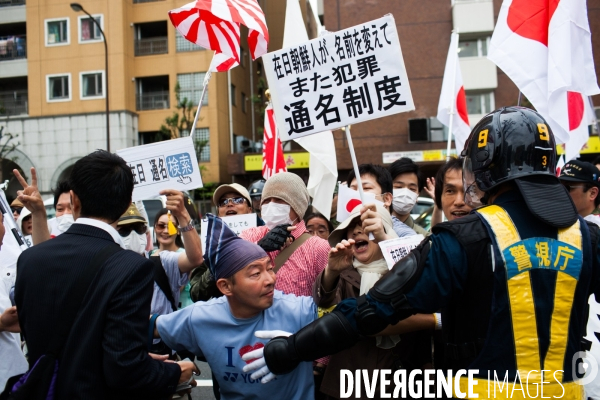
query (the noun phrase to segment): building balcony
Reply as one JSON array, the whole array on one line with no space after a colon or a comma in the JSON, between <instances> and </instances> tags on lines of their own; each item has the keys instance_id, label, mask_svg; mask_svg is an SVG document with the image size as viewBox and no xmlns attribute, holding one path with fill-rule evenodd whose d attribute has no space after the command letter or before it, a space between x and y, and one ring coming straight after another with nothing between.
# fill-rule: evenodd
<instances>
[{"instance_id":1,"label":"building balcony","mask_svg":"<svg viewBox=\"0 0 600 400\"><path fill-rule=\"evenodd\" d=\"M138 111L149 110L170 109L169 95L170 95L168 91L162 91L160 92L151 92L147 93L137 94L136 99L136 108Z\"/></svg>"},{"instance_id":2,"label":"building balcony","mask_svg":"<svg viewBox=\"0 0 600 400\"><path fill-rule=\"evenodd\" d=\"M493 0L454 0L452 6L453 26L461 35L466 34L492 32L494 29L494 21Z\"/></svg>"},{"instance_id":3,"label":"building balcony","mask_svg":"<svg viewBox=\"0 0 600 400\"><path fill-rule=\"evenodd\" d=\"M0 0L0 7L18 6L27 4L26 3L25 0Z\"/></svg>"},{"instance_id":4,"label":"building balcony","mask_svg":"<svg viewBox=\"0 0 600 400\"><path fill-rule=\"evenodd\" d=\"M168 37L159 37L157 38L139 39L135 41L135 56L139 56L160 54L164 54L168 53Z\"/></svg>"},{"instance_id":5,"label":"building balcony","mask_svg":"<svg viewBox=\"0 0 600 400\"><path fill-rule=\"evenodd\" d=\"M465 90L473 90L494 89L498 87L497 73L497 69L496 65L485 57L468 57L464 58L459 58L460 67L464 83Z\"/></svg>"},{"instance_id":6,"label":"building balcony","mask_svg":"<svg viewBox=\"0 0 600 400\"><path fill-rule=\"evenodd\" d=\"M26 37L21 35L22 36L0 37L0 61L5 61L9 60L22 59L27 57L27 50Z\"/></svg>"},{"instance_id":7,"label":"building balcony","mask_svg":"<svg viewBox=\"0 0 600 400\"><path fill-rule=\"evenodd\" d=\"M0 92L0 114L3 116L7 116L24 115L28 114L28 90L16 90L14 91L4 91Z\"/></svg>"}]
</instances>

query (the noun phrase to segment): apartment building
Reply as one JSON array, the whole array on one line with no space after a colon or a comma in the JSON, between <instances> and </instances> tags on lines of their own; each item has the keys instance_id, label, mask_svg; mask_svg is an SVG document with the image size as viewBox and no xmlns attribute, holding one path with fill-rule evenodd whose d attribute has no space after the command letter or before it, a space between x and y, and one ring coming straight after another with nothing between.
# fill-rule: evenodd
<instances>
[{"instance_id":1,"label":"apartment building","mask_svg":"<svg viewBox=\"0 0 600 400\"><path fill-rule=\"evenodd\" d=\"M472 127L485 114L499 107L518 104L519 91L509 78L487 58L487 52L502 0L406 0L398 1L376 0L324 0L324 22L326 30L335 31L378 18L387 13L392 13L395 19L415 105L414 111L358 124L352 127L352 135L359 163L381 163L388 164L400 157L409 157L420 163L426 175L433 175L445 159L447 131L436 119L437 110L445 65L452 29L460 33L460 45L459 59L466 92L469 120ZM600 64L600 0L588 0L588 13L593 39L597 72ZM351 166L351 162L344 134L340 131L334 132L340 178L344 179ZM581 153L584 158L594 158L593 152L598 152L598 136L591 138L592 145ZM600 104L600 97L595 103Z\"/></svg>"},{"instance_id":2,"label":"apartment building","mask_svg":"<svg viewBox=\"0 0 600 400\"><path fill-rule=\"evenodd\" d=\"M213 53L192 44L179 35L168 19L168 11L184 5L189 0L80 0L81 6L97 20L105 33L108 51L108 72L105 67L104 42L100 31L86 14L74 11L70 6L70 0L0 0L0 102L3 112L0 116L0 125L8 132L18 135L19 146L11 153L6 155L2 165L2 180L10 178L12 168L19 167L27 173L32 166L36 167L41 193L48 193L58 182L67 177L76 161L87 153L107 147L105 103L108 93L110 113L110 151L123 148L156 141L161 124L176 111L175 85L179 84L181 96L199 102L205 74L209 67ZM252 97L259 96L260 62L251 62L246 42L247 31L242 28L242 63L228 73L212 73L194 139L206 143L198 157L204 168L203 177L206 182L220 182L231 181L227 169L227 154L255 147L253 142L263 142L257 136ZM277 1L266 6L275 20L282 20ZM19 184L13 180L8 193L16 192ZM282 21L278 40L275 28L275 41L281 43Z\"/></svg>"}]
</instances>

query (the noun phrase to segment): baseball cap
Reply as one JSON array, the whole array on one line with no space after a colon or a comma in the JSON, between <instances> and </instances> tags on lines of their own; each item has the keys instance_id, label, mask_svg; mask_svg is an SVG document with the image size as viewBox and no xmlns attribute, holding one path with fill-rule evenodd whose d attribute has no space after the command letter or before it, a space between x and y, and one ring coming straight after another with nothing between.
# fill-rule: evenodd
<instances>
[{"instance_id":1,"label":"baseball cap","mask_svg":"<svg viewBox=\"0 0 600 400\"><path fill-rule=\"evenodd\" d=\"M583 182L592 184L600 187L600 170L594 165L588 162L577 160L572 160L565 164L561 171L559 178L562 181Z\"/></svg>"},{"instance_id":2,"label":"baseball cap","mask_svg":"<svg viewBox=\"0 0 600 400\"><path fill-rule=\"evenodd\" d=\"M239 194L247 200L248 204L252 204L250 196L246 188L236 183L230 184L225 184L218 187L215 191L213 195L213 204L218 207L218 202L221 197L228 193L235 192Z\"/></svg>"}]
</instances>

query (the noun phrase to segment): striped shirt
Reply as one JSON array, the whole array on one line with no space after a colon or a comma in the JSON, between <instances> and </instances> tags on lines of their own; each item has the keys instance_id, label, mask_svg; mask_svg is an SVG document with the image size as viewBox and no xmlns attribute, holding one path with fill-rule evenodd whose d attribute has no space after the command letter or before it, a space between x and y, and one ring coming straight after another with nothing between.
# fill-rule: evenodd
<instances>
[{"instance_id":1,"label":"striped shirt","mask_svg":"<svg viewBox=\"0 0 600 400\"><path fill-rule=\"evenodd\" d=\"M325 240L317 236L313 236L295 250L289 258L277 272L275 288L287 294L294 294L298 296L312 296L312 287L319 273L324 270L328 262L328 256L330 249L329 243ZM265 226L252 228L244 231L240 234L240 238L256 243L268 233L269 229ZM302 221L296 225L296 229L291 233L297 240L303 232L308 232L306 228L305 223ZM281 252L279 251L267 252L274 266L275 257Z\"/></svg>"}]
</instances>

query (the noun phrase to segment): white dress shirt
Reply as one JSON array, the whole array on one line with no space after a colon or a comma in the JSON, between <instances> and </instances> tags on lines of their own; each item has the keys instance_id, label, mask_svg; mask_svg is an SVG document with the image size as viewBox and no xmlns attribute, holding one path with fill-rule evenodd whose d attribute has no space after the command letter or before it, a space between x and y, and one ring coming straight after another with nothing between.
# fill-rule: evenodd
<instances>
[{"instance_id":1,"label":"white dress shirt","mask_svg":"<svg viewBox=\"0 0 600 400\"><path fill-rule=\"evenodd\" d=\"M76 219L75 224L82 224L91 226L102 229L108 233L112 237L115 242L120 245L123 249L127 249L124 244L122 239L117 230L110 225L102 221L95 219L81 217Z\"/></svg>"}]
</instances>

